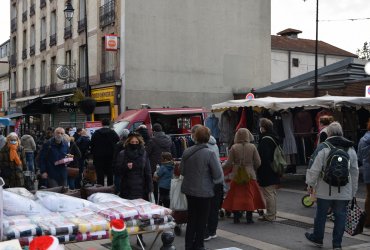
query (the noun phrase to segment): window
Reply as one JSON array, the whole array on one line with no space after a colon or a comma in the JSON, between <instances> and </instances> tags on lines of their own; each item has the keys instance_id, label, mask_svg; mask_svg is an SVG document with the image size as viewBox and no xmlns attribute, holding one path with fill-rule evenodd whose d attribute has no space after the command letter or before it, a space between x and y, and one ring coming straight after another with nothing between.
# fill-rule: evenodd
<instances>
[{"instance_id":1,"label":"window","mask_svg":"<svg viewBox=\"0 0 370 250\"><path fill-rule=\"evenodd\" d=\"M27 78L28 74L27 76L28 71L27 73L27 68L23 68L23 91L24 93L27 89L28 91L28 86L27 86L28 84Z\"/></svg>"},{"instance_id":2,"label":"window","mask_svg":"<svg viewBox=\"0 0 370 250\"><path fill-rule=\"evenodd\" d=\"M22 42L23 46L23 50L25 50L27 47L27 30L24 30L23 33L23 44Z\"/></svg>"},{"instance_id":3,"label":"window","mask_svg":"<svg viewBox=\"0 0 370 250\"><path fill-rule=\"evenodd\" d=\"M83 20L85 17L85 1L87 0L79 0L79 20Z\"/></svg>"},{"instance_id":4,"label":"window","mask_svg":"<svg viewBox=\"0 0 370 250\"><path fill-rule=\"evenodd\" d=\"M40 33L41 37L41 41L45 39L46 39L46 19L44 16L41 20L41 31Z\"/></svg>"},{"instance_id":5,"label":"window","mask_svg":"<svg viewBox=\"0 0 370 250\"><path fill-rule=\"evenodd\" d=\"M30 70L30 89L35 89L36 85L35 76L35 65L31 65Z\"/></svg>"},{"instance_id":6,"label":"window","mask_svg":"<svg viewBox=\"0 0 370 250\"><path fill-rule=\"evenodd\" d=\"M65 52L65 65L72 65L72 59L71 50L69 50Z\"/></svg>"},{"instance_id":7,"label":"window","mask_svg":"<svg viewBox=\"0 0 370 250\"><path fill-rule=\"evenodd\" d=\"M30 46L34 46L35 44L35 26L33 25L31 26L30 39Z\"/></svg>"},{"instance_id":8,"label":"window","mask_svg":"<svg viewBox=\"0 0 370 250\"><path fill-rule=\"evenodd\" d=\"M84 78L86 74L86 46L84 45L79 47L79 76L80 78Z\"/></svg>"},{"instance_id":9,"label":"window","mask_svg":"<svg viewBox=\"0 0 370 250\"><path fill-rule=\"evenodd\" d=\"M12 93L16 94L17 92L17 76L16 72L13 72L12 77L12 85L11 87ZM13 96L12 97L13 99Z\"/></svg>"},{"instance_id":10,"label":"window","mask_svg":"<svg viewBox=\"0 0 370 250\"><path fill-rule=\"evenodd\" d=\"M22 3L22 12L28 11L27 10L27 0L23 0Z\"/></svg>"},{"instance_id":11,"label":"window","mask_svg":"<svg viewBox=\"0 0 370 250\"><path fill-rule=\"evenodd\" d=\"M44 60L42 61L41 62L41 80L40 85L41 87L46 86L46 61Z\"/></svg>"},{"instance_id":12,"label":"window","mask_svg":"<svg viewBox=\"0 0 370 250\"><path fill-rule=\"evenodd\" d=\"M294 58L293 57L292 62L293 67L299 67L299 59L298 58Z\"/></svg>"},{"instance_id":13,"label":"window","mask_svg":"<svg viewBox=\"0 0 370 250\"><path fill-rule=\"evenodd\" d=\"M17 14L16 5L14 5L16 4L12 5L11 10L11 19L16 18Z\"/></svg>"},{"instance_id":14,"label":"window","mask_svg":"<svg viewBox=\"0 0 370 250\"><path fill-rule=\"evenodd\" d=\"M50 30L50 35L52 35L56 34L56 12L54 11L52 12L51 13L51 18L50 23L51 21Z\"/></svg>"},{"instance_id":15,"label":"window","mask_svg":"<svg viewBox=\"0 0 370 250\"><path fill-rule=\"evenodd\" d=\"M105 51L105 38L103 38L102 50L103 54L102 56L103 60L103 72L106 72L113 71L115 67L115 59L116 53L108 51Z\"/></svg>"},{"instance_id":16,"label":"window","mask_svg":"<svg viewBox=\"0 0 370 250\"><path fill-rule=\"evenodd\" d=\"M52 70L50 70L50 74L51 84L53 84L57 82L56 79L56 71L55 73L56 65L56 57L54 56L55 57L51 57L51 65L50 65Z\"/></svg>"}]
</instances>

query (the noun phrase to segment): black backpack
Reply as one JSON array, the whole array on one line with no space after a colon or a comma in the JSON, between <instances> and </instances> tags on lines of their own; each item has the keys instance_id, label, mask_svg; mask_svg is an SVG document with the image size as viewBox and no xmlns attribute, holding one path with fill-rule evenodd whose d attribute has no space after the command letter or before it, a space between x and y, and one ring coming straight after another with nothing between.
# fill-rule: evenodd
<instances>
[{"instance_id":1,"label":"black backpack","mask_svg":"<svg viewBox=\"0 0 370 250\"><path fill-rule=\"evenodd\" d=\"M331 149L326 160L326 164L323 170L323 179L329 186L329 197L331 194L331 186L338 187L338 191L340 194L340 187L348 184L349 180L349 174L350 160L349 155L347 152L348 149L335 147L329 142L325 140L324 144Z\"/></svg>"}]
</instances>

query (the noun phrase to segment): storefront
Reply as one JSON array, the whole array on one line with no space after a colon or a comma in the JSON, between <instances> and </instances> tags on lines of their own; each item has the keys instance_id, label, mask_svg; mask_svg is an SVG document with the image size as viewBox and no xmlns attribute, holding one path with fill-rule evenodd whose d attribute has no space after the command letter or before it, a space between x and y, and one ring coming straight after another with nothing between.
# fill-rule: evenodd
<instances>
[{"instance_id":1,"label":"storefront","mask_svg":"<svg viewBox=\"0 0 370 250\"><path fill-rule=\"evenodd\" d=\"M93 120L100 120L105 119L114 120L118 115L118 106L116 103L116 98L115 98L117 90L114 86L113 87L109 87L93 89L91 91L91 97L95 99L97 103L93 116Z\"/></svg>"}]
</instances>

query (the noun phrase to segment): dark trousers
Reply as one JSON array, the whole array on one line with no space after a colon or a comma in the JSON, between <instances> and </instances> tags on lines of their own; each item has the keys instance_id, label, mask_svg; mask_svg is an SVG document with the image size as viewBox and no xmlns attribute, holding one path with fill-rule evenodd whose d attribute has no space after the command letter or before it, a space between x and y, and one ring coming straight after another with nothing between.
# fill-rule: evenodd
<instances>
[{"instance_id":1,"label":"dark trousers","mask_svg":"<svg viewBox=\"0 0 370 250\"><path fill-rule=\"evenodd\" d=\"M97 184L104 186L104 179L106 175L107 177L107 185L109 186L113 185L113 176L112 159L108 158L102 159L94 159L94 165L96 170L97 178Z\"/></svg>"},{"instance_id":2,"label":"dark trousers","mask_svg":"<svg viewBox=\"0 0 370 250\"><path fill-rule=\"evenodd\" d=\"M370 184L366 184L367 192L365 203L365 211L367 215L366 219L365 224L366 227L370 227Z\"/></svg>"},{"instance_id":3,"label":"dark trousers","mask_svg":"<svg viewBox=\"0 0 370 250\"><path fill-rule=\"evenodd\" d=\"M159 205L164 206L164 207L169 208L170 206L170 189L160 188L159 189Z\"/></svg>"},{"instance_id":4,"label":"dark trousers","mask_svg":"<svg viewBox=\"0 0 370 250\"><path fill-rule=\"evenodd\" d=\"M185 241L185 250L198 250L204 248L204 234L209 212L210 204L212 198L203 198L186 195L188 204L188 221L186 230Z\"/></svg>"},{"instance_id":5,"label":"dark trousers","mask_svg":"<svg viewBox=\"0 0 370 250\"><path fill-rule=\"evenodd\" d=\"M218 225L219 211L223 201L223 184L217 184L214 186L214 190L215 196L211 199L208 220L206 230L206 234L211 235L215 235L216 233L217 227Z\"/></svg>"},{"instance_id":6,"label":"dark trousers","mask_svg":"<svg viewBox=\"0 0 370 250\"><path fill-rule=\"evenodd\" d=\"M155 200L156 205L158 202L158 183L157 181L153 181L153 193Z\"/></svg>"}]
</instances>

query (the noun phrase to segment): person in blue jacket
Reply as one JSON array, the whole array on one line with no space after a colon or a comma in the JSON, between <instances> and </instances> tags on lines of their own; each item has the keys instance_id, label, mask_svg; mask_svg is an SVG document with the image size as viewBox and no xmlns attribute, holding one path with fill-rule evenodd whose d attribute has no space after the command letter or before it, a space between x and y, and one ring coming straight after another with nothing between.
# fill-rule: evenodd
<instances>
[{"instance_id":1,"label":"person in blue jacket","mask_svg":"<svg viewBox=\"0 0 370 250\"><path fill-rule=\"evenodd\" d=\"M65 133L64 128L59 127L54 130L54 136L46 142L43 146L41 150L39 159L40 167L41 178L47 181L49 188L53 187L62 186L67 186L67 168L64 159L68 157L68 142L62 139Z\"/></svg>"},{"instance_id":2,"label":"person in blue jacket","mask_svg":"<svg viewBox=\"0 0 370 250\"><path fill-rule=\"evenodd\" d=\"M171 180L173 175L174 169L174 162L172 156L170 152L162 152L161 155L161 163L159 168L154 174L154 180L158 180L159 194L159 205L169 208L170 204L170 194Z\"/></svg>"}]
</instances>

